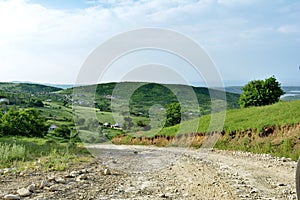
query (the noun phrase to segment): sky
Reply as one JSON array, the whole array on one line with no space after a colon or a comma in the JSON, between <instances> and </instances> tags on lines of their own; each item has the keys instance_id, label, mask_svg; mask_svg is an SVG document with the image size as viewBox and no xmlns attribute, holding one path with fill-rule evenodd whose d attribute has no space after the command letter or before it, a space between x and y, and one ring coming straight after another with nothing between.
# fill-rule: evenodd
<instances>
[{"instance_id":1,"label":"sky","mask_svg":"<svg viewBox=\"0 0 300 200\"><path fill-rule=\"evenodd\" d=\"M153 27L171 30L189 37L203 48L214 63L226 85L242 85L251 80L264 79L274 75L282 85L293 85L300 86L300 1L294 0L195 0L187 1L179 0L175 1L167 0L110 0L106 1L102 0L0 0L0 82L17 81L26 81L42 83L67 84L74 84L83 65L88 57L97 47L116 35L133 30ZM134 62L135 59L146 60L142 57L150 54L138 53L130 59L123 59L123 65L137 63L145 68L150 62ZM190 75L188 82L196 84L204 80L193 77L193 71L186 70ZM185 65L177 59L160 55L161 59L167 58L173 60L173 65ZM112 81L116 78L112 76L106 79Z\"/></svg>"}]
</instances>

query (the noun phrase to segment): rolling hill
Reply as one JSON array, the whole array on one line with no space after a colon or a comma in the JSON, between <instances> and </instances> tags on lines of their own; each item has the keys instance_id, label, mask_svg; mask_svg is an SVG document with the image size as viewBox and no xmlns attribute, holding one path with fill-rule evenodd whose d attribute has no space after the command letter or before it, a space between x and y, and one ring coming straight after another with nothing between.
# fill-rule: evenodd
<instances>
[{"instance_id":1,"label":"rolling hill","mask_svg":"<svg viewBox=\"0 0 300 200\"><path fill-rule=\"evenodd\" d=\"M0 82L0 91L7 92L12 92L25 93L29 93L33 94L42 93L56 92L61 90L61 88L57 88L57 87L43 85L39 84L29 83L10 83Z\"/></svg>"},{"instance_id":2,"label":"rolling hill","mask_svg":"<svg viewBox=\"0 0 300 200\"><path fill-rule=\"evenodd\" d=\"M72 95L75 102L85 102L86 106L91 105L94 103L96 107L103 111L111 111L111 101L114 99L118 99L121 103L125 103L126 99L124 97L129 95L130 101L130 113L136 115L148 115L147 113L151 106L158 105L164 106L173 102L179 102L178 97L180 97L182 101L188 104L192 95L195 95L201 109L201 114L206 114L210 113L211 101L224 100L224 92L218 90L214 90L202 87L194 87L183 85L150 83L134 82L124 82L120 83L109 83L77 87L73 89L67 89L60 91L61 94ZM240 95L228 92L226 93L227 107L230 108L239 108L238 101ZM210 97L210 93L213 93L213 98ZM95 97L94 101L90 100ZM128 93L132 91L132 95Z\"/></svg>"}]
</instances>

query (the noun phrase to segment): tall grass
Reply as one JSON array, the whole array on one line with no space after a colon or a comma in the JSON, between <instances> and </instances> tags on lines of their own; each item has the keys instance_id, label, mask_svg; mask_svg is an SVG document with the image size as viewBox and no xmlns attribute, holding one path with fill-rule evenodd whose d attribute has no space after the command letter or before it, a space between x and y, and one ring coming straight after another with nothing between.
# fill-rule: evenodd
<instances>
[{"instance_id":1,"label":"tall grass","mask_svg":"<svg viewBox=\"0 0 300 200\"><path fill-rule=\"evenodd\" d=\"M68 167L70 163L79 161L83 157L78 155L90 155L86 149L73 142L60 142L53 139L39 138L15 137L0 137L0 168L9 167L18 167L22 168L26 165L44 170L62 170ZM32 163L38 162L36 161L40 161L38 165L32 166Z\"/></svg>"},{"instance_id":2,"label":"tall grass","mask_svg":"<svg viewBox=\"0 0 300 200\"><path fill-rule=\"evenodd\" d=\"M3 164L8 163L17 160L23 160L25 159L25 155L26 149L24 145L10 144L3 143L2 145L0 142L0 164Z\"/></svg>"}]
</instances>

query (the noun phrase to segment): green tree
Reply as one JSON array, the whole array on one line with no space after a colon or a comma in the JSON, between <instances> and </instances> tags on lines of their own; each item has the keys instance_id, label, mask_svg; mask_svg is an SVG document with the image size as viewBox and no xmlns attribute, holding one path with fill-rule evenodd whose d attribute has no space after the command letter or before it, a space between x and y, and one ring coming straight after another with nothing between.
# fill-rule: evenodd
<instances>
[{"instance_id":1,"label":"green tree","mask_svg":"<svg viewBox=\"0 0 300 200\"><path fill-rule=\"evenodd\" d=\"M168 104L167 107L166 111L167 117L166 122L166 126L172 126L180 123L181 119L181 107L179 103L175 102L175 103Z\"/></svg>"},{"instance_id":2,"label":"green tree","mask_svg":"<svg viewBox=\"0 0 300 200\"><path fill-rule=\"evenodd\" d=\"M137 126L142 127L144 127L148 125L144 122L146 121L140 120L137 121Z\"/></svg>"},{"instance_id":3,"label":"green tree","mask_svg":"<svg viewBox=\"0 0 300 200\"><path fill-rule=\"evenodd\" d=\"M71 131L67 125L61 125L61 126L57 128L54 130L54 134L55 136L64 138L69 139L71 134Z\"/></svg>"},{"instance_id":4,"label":"green tree","mask_svg":"<svg viewBox=\"0 0 300 200\"><path fill-rule=\"evenodd\" d=\"M131 130L131 129L134 125L134 124L132 120L129 116L128 116L124 118L124 122L123 127L124 130L129 130L127 131Z\"/></svg>"},{"instance_id":5,"label":"green tree","mask_svg":"<svg viewBox=\"0 0 300 200\"><path fill-rule=\"evenodd\" d=\"M31 101L30 99L28 106L31 107L44 107L44 106L43 102L39 99L32 99Z\"/></svg>"},{"instance_id":6,"label":"green tree","mask_svg":"<svg viewBox=\"0 0 300 200\"><path fill-rule=\"evenodd\" d=\"M284 94L284 92L281 88L280 83L276 80L277 79L273 76L263 80L255 80L251 81L244 86L243 88L243 92L240 97L239 101L240 107L258 106L269 105L275 103L279 101L280 96Z\"/></svg>"},{"instance_id":7,"label":"green tree","mask_svg":"<svg viewBox=\"0 0 300 200\"><path fill-rule=\"evenodd\" d=\"M16 135L34 137L42 137L47 134L48 128L48 127L45 122L45 118L44 118L39 114L38 110L32 108L28 108L23 110L15 110L11 108L8 112L3 115L1 119L1 124L2 134L5 135Z\"/></svg>"},{"instance_id":8,"label":"green tree","mask_svg":"<svg viewBox=\"0 0 300 200\"><path fill-rule=\"evenodd\" d=\"M88 118L85 122L85 129L88 130L93 131L97 130L97 129L99 126L100 125L98 120L96 119Z\"/></svg>"}]
</instances>

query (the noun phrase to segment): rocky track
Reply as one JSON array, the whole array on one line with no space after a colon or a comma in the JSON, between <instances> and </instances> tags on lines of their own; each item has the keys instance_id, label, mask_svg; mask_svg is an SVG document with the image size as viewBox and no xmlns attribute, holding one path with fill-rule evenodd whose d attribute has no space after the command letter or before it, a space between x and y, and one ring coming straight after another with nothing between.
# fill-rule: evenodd
<instances>
[{"instance_id":1,"label":"rocky track","mask_svg":"<svg viewBox=\"0 0 300 200\"><path fill-rule=\"evenodd\" d=\"M91 151L96 158L93 162L81 164L77 166L70 166L69 171L44 173L34 172L14 172L8 169L0 171L0 199L33 199L37 200L62 199L135 199L139 200L158 199L191 199L195 200L220 199L283 199L296 199L295 178L296 162L283 158L278 158L268 155L260 155L248 153L213 150L192 150L176 148L161 148L155 147L103 145L99 146L90 146Z\"/></svg>"}]
</instances>

